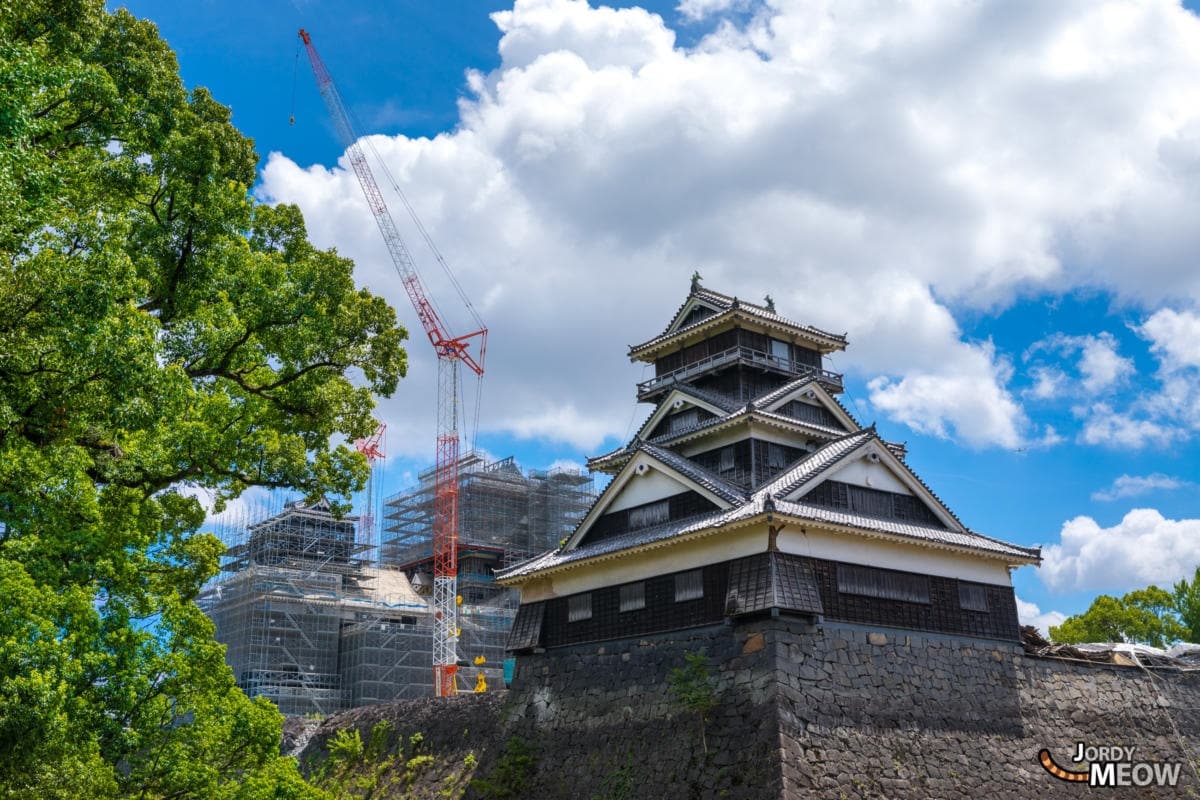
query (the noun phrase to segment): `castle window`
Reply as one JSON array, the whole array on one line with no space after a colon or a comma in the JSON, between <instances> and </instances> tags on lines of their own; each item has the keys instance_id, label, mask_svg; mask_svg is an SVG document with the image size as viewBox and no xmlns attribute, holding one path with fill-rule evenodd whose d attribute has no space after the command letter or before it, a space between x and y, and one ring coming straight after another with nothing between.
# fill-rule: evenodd
<instances>
[{"instance_id":1,"label":"castle window","mask_svg":"<svg viewBox=\"0 0 1200 800\"><path fill-rule=\"evenodd\" d=\"M675 601L678 602L696 599L703 597L703 581L702 570L693 570L688 572L678 573L674 576L675 592Z\"/></svg>"},{"instance_id":2,"label":"castle window","mask_svg":"<svg viewBox=\"0 0 1200 800\"><path fill-rule=\"evenodd\" d=\"M668 430L672 433L680 431L693 426L699 423L699 410L694 408L673 415L668 418Z\"/></svg>"},{"instance_id":3,"label":"castle window","mask_svg":"<svg viewBox=\"0 0 1200 800\"><path fill-rule=\"evenodd\" d=\"M734 450L732 446L720 449L719 471L723 473L731 471L735 468Z\"/></svg>"},{"instance_id":4,"label":"castle window","mask_svg":"<svg viewBox=\"0 0 1200 800\"><path fill-rule=\"evenodd\" d=\"M568 598L568 622L574 622L588 620L592 618L592 610L591 593L578 594Z\"/></svg>"},{"instance_id":5,"label":"castle window","mask_svg":"<svg viewBox=\"0 0 1200 800\"><path fill-rule=\"evenodd\" d=\"M837 568L838 591L842 593L917 603L930 603L929 581L926 576L904 573L853 565L839 564Z\"/></svg>"},{"instance_id":6,"label":"castle window","mask_svg":"<svg viewBox=\"0 0 1200 800\"><path fill-rule=\"evenodd\" d=\"M960 607L966 610L985 612L989 611L986 587L981 585L960 582L958 586Z\"/></svg>"},{"instance_id":7,"label":"castle window","mask_svg":"<svg viewBox=\"0 0 1200 800\"><path fill-rule=\"evenodd\" d=\"M668 499L658 502L630 509L629 516L629 526L632 531L669 521L670 515L670 505Z\"/></svg>"},{"instance_id":8,"label":"castle window","mask_svg":"<svg viewBox=\"0 0 1200 800\"><path fill-rule=\"evenodd\" d=\"M767 444L767 459L769 468L783 468L786 464L786 451L782 445L771 442Z\"/></svg>"},{"instance_id":9,"label":"castle window","mask_svg":"<svg viewBox=\"0 0 1200 800\"><path fill-rule=\"evenodd\" d=\"M620 586L620 604L619 608L620 612L626 612L639 610L645 608L645 586L644 582L638 582Z\"/></svg>"}]
</instances>

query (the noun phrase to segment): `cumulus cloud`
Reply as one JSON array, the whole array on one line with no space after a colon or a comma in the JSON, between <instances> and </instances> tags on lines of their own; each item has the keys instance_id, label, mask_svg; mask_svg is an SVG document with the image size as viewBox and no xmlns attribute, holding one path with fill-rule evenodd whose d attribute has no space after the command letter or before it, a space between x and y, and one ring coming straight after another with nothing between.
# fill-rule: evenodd
<instances>
[{"instance_id":1,"label":"cumulus cloud","mask_svg":"<svg viewBox=\"0 0 1200 800\"><path fill-rule=\"evenodd\" d=\"M871 403L912 428L981 445L1015 446L1043 436L1012 394L1008 360L991 345L966 339L950 308L990 313L1026 293L1099 286L1134 304L1200 298L1194 255L1200 247L1200 181L1200 22L1175 2L931 3L917 8L886 2L767 2L745 20L726 22L692 49L681 49L662 18L639 9L592 8L580 0L521 0L494 18L501 31L499 69L469 76L458 127L432 139L372 138L492 327L483 426L489 430L558 439L589 447L623 431L640 369L623 362L625 346L657 335L698 267L707 285L746 297L774 296L782 313L828 329L849 332L852 346L835 366L871 380ZM357 259L360 277L411 315L347 163L304 168L276 152L268 158L259 192L265 201L300 203L315 241ZM383 407L398 449L429 457L433 424L433 364L417 335L410 344L411 372L396 398ZM1101 346L1083 376L1097 391L1128 374ZM438 272L422 268L435 298L454 296ZM723 0L682 0L697 15L731 5Z\"/></svg>"},{"instance_id":2,"label":"cumulus cloud","mask_svg":"<svg viewBox=\"0 0 1200 800\"><path fill-rule=\"evenodd\" d=\"M1163 371L1170 373L1189 368L1200 368L1200 314L1189 311L1178 311L1168 308L1158 310L1136 330L1151 342L1151 349L1160 359Z\"/></svg>"},{"instance_id":3,"label":"cumulus cloud","mask_svg":"<svg viewBox=\"0 0 1200 800\"><path fill-rule=\"evenodd\" d=\"M1138 449L1149 446L1164 446L1178 439L1183 433L1171 423L1154 419L1135 416L1136 411L1118 411L1106 403L1097 403L1089 407L1080 408L1079 414L1086 417L1079 440L1087 444L1132 449Z\"/></svg>"},{"instance_id":4,"label":"cumulus cloud","mask_svg":"<svg viewBox=\"0 0 1200 800\"><path fill-rule=\"evenodd\" d=\"M676 9L684 18L693 21L700 20L718 13L749 6L749 0L681 0Z\"/></svg>"},{"instance_id":5,"label":"cumulus cloud","mask_svg":"<svg viewBox=\"0 0 1200 800\"><path fill-rule=\"evenodd\" d=\"M1082 590L1122 592L1152 583L1165 586L1191 574L1200 562L1200 519L1167 520L1155 509L1133 509L1115 526L1103 529L1092 517L1080 516L1065 523L1060 532L1060 543L1044 547L1039 577L1052 590L1062 592Z\"/></svg>"},{"instance_id":6,"label":"cumulus cloud","mask_svg":"<svg viewBox=\"0 0 1200 800\"><path fill-rule=\"evenodd\" d=\"M1058 333L1044 339L1029 347L1025 354L1025 361L1042 352L1063 357L1077 357L1076 368L1079 374L1077 386L1082 393L1093 395L1114 389L1137 372L1131 359L1118 354L1118 344L1112 333L1102 332L1096 335L1071 336ZM1031 371L1036 381L1031 393L1038 398L1051 398L1071 389L1065 385L1069 378L1057 367L1040 365Z\"/></svg>"},{"instance_id":7,"label":"cumulus cloud","mask_svg":"<svg viewBox=\"0 0 1200 800\"><path fill-rule=\"evenodd\" d=\"M1097 491L1091 495L1092 499L1100 501L1111 501L1123 498L1138 496L1157 490L1172 490L1188 486L1189 482L1160 473L1155 473L1145 476L1138 476L1122 475L1115 479L1112 485L1106 489Z\"/></svg>"},{"instance_id":8,"label":"cumulus cloud","mask_svg":"<svg viewBox=\"0 0 1200 800\"><path fill-rule=\"evenodd\" d=\"M1022 600L1019 596L1015 598L1019 621L1021 625L1031 625L1038 629L1042 635L1048 637L1050 627L1059 625L1068 617L1064 614L1053 610L1044 612L1034 603Z\"/></svg>"}]
</instances>

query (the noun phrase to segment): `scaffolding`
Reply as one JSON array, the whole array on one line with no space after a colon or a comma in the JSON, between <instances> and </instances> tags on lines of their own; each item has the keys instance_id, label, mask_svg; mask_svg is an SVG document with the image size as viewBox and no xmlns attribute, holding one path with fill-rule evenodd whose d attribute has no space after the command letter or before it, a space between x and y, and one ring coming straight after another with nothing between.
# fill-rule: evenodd
<instances>
[{"instance_id":1,"label":"scaffolding","mask_svg":"<svg viewBox=\"0 0 1200 800\"><path fill-rule=\"evenodd\" d=\"M216 638L226 645L226 658L240 687L249 695L268 697L285 713L290 715L327 714L365 704L429 694L433 689L430 668L431 617L427 601L414 591L403 573L371 566L370 548L356 540L356 517L335 518L324 501L310 506L293 501L247 525L245 519L225 520L219 532L227 546L220 576L203 590L198 602L214 621Z\"/></svg>"},{"instance_id":2,"label":"scaffolding","mask_svg":"<svg viewBox=\"0 0 1200 800\"><path fill-rule=\"evenodd\" d=\"M459 518L458 591L461 598L459 655L471 664L479 655L487 659L483 670L489 682L499 681L504 656L503 645L516 613L519 593L496 585L493 571L557 547L570 534L595 501L596 493L593 478L581 469L559 468L524 472L512 457L489 462L476 453L468 453L459 460ZM417 485L385 499L380 564L404 571L418 592L426 592L432 573L432 546L435 469L420 472Z\"/></svg>"}]
</instances>

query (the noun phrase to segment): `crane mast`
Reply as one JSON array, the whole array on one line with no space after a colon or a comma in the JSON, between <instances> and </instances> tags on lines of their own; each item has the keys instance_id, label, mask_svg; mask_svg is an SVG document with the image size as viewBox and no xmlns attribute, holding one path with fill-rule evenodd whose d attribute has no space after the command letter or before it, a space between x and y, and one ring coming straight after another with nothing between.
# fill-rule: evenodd
<instances>
[{"instance_id":1,"label":"crane mast","mask_svg":"<svg viewBox=\"0 0 1200 800\"><path fill-rule=\"evenodd\" d=\"M457 576L459 431L458 424L460 365L464 365L478 376L482 376L487 334L486 327L461 336L453 336L436 311L421 281L411 254L399 233L363 151L343 101L330 74L313 46L310 35L301 28L299 35L304 45L320 92L405 290L436 353L438 366L438 403L433 538L434 581L434 616L433 665L435 695L446 696L456 693L455 673L457 668ZM478 358L468 349L476 341L478 345Z\"/></svg>"}]
</instances>

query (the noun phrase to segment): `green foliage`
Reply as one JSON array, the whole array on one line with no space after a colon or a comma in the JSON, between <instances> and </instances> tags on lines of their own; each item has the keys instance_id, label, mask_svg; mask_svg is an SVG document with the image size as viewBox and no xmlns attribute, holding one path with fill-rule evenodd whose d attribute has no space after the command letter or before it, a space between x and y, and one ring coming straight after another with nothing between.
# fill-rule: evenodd
<instances>
[{"instance_id":1,"label":"green foliage","mask_svg":"<svg viewBox=\"0 0 1200 800\"><path fill-rule=\"evenodd\" d=\"M707 754L706 733L706 725L710 713L716 704L715 678L712 673L706 656L703 652L686 654L684 666L674 668L670 671L667 678L668 688L679 700L685 708L696 713L699 717L703 751Z\"/></svg>"},{"instance_id":2,"label":"green foliage","mask_svg":"<svg viewBox=\"0 0 1200 800\"><path fill-rule=\"evenodd\" d=\"M634 770L632 763L632 753L627 751L623 764L609 772L601 779L600 786L601 792L593 797L593 800L626 800L633 796L636 786Z\"/></svg>"},{"instance_id":3,"label":"green foliage","mask_svg":"<svg viewBox=\"0 0 1200 800\"><path fill-rule=\"evenodd\" d=\"M331 761L344 765L356 763L362 759L364 752L364 746L359 731L355 729L339 729L328 743L327 747Z\"/></svg>"},{"instance_id":4,"label":"green foliage","mask_svg":"<svg viewBox=\"0 0 1200 800\"><path fill-rule=\"evenodd\" d=\"M1172 597L1174 608L1179 617L1180 621L1189 631L1184 637L1187 642L1200 643L1200 567L1197 567L1191 581L1184 579L1174 585Z\"/></svg>"},{"instance_id":5,"label":"green foliage","mask_svg":"<svg viewBox=\"0 0 1200 800\"><path fill-rule=\"evenodd\" d=\"M1180 620L1176 608L1176 596L1155 586L1130 592L1119 599L1108 595L1098 596L1084 613L1067 618L1061 625L1051 627L1049 631L1052 640L1065 643L1100 642L1134 642L1159 647L1187 638L1191 632Z\"/></svg>"},{"instance_id":6,"label":"green foliage","mask_svg":"<svg viewBox=\"0 0 1200 800\"><path fill-rule=\"evenodd\" d=\"M394 728L393 724L387 720L381 720L372 726L369 741L366 747L366 757L371 760L380 760L389 749Z\"/></svg>"},{"instance_id":7,"label":"green foliage","mask_svg":"<svg viewBox=\"0 0 1200 800\"><path fill-rule=\"evenodd\" d=\"M528 796L528 787L535 770L537 762L536 750L532 744L523 738L515 736L506 740L503 752L487 775L483 777L473 779L469 785L485 800L520 800Z\"/></svg>"},{"instance_id":8,"label":"green foliage","mask_svg":"<svg viewBox=\"0 0 1200 800\"><path fill-rule=\"evenodd\" d=\"M200 529L206 514L193 493L208 493L219 507L250 486L295 487L311 499L326 493L346 499L367 477L363 457L329 439L366 435L372 428L373 393L389 394L405 371L404 334L386 302L354 287L349 261L310 246L297 208L258 206L248 195L257 159L252 144L230 124L230 113L203 89L184 90L173 54L152 25L94 0L0 0L0 380L0 724L0 795L6 798L295 798L324 796L301 782L293 760L278 756L281 716L268 702L248 700L236 687L209 622L194 603L201 586L216 570L222 545Z\"/></svg>"}]
</instances>

